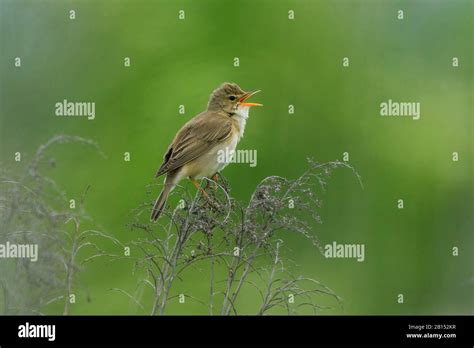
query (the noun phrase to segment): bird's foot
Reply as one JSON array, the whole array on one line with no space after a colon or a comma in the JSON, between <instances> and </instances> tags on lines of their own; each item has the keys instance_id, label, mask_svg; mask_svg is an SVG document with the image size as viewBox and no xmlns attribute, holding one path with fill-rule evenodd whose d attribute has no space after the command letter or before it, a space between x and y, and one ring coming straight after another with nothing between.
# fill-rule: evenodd
<instances>
[{"instance_id":1,"label":"bird's foot","mask_svg":"<svg viewBox=\"0 0 474 348\"><path fill-rule=\"evenodd\" d=\"M202 194L206 199L210 206L214 208L219 209L219 205L214 202L214 201L205 190L200 185L195 179L190 178L190 179L195 186ZM208 183L209 185L209 180Z\"/></svg>"},{"instance_id":2,"label":"bird's foot","mask_svg":"<svg viewBox=\"0 0 474 348\"><path fill-rule=\"evenodd\" d=\"M217 191L219 187L218 183L219 179L219 175L217 172L212 178L212 179L214 182L214 190Z\"/></svg>"}]
</instances>

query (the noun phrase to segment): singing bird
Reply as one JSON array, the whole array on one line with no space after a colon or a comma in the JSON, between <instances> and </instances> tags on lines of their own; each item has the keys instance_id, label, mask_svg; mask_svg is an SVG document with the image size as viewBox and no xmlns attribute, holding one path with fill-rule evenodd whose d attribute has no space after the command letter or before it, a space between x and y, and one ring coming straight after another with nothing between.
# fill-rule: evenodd
<instances>
[{"instance_id":1,"label":"singing bird","mask_svg":"<svg viewBox=\"0 0 474 348\"><path fill-rule=\"evenodd\" d=\"M151 215L151 220L156 221L162 212L169 194L182 179L189 178L196 187L204 193L197 180L205 177L209 178L213 177L227 165L228 161L219 160L221 153L234 153L236 147L243 135L251 106L261 106L263 104L247 102L247 99L259 91L245 92L236 84L226 82L211 93L206 111L199 114L186 123L177 133L164 155L163 162L155 176L156 177L166 174L164 186L159 196L155 201Z\"/></svg>"}]
</instances>

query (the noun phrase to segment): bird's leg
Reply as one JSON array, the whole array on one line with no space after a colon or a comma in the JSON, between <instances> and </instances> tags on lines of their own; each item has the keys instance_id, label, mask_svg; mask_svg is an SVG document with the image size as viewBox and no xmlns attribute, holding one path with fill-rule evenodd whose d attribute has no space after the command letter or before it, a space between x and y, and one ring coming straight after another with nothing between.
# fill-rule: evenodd
<instances>
[{"instance_id":1,"label":"bird's leg","mask_svg":"<svg viewBox=\"0 0 474 348\"><path fill-rule=\"evenodd\" d=\"M217 173L212 177L212 181L213 179L215 183L214 184L214 189L216 190L218 189L218 185L217 183L219 178L219 174Z\"/></svg>"},{"instance_id":2,"label":"bird's leg","mask_svg":"<svg viewBox=\"0 0 474 348\"><path fill-rule=\"evenodd\" d=\"M209 200L210 200L210 198L208 194L200 185L195 179L190 177L189 179L191 180L191 181L200 192Z\"/></svg>"},{"instance_id":3,"label":"bird's leg","mask_svg":"<svg viewBox=\"0 0 474 348\"><path fill-rule=\"evenodd\" d=\"M214 174L211 178L211 179L206 180L206 189L210 187L211 185L211 180L215 181L214 182L214 189L217 190L218 188L218 183L217 185L218 178L218 176L219 178L218 173Z\"/></svg>"},{"instance_id":4,"label":"bird's leg","mask_svg":"<svg viewBox=\"0 0 474 348\"><path fill-rule=\"evenodd\" d=\"M225 180L223 180L220 173L218 171L213 177L214 182L215 180L215 186L216 190L217 190L219 186L217 183L220 179L220 185L223 190L227 193L229 193L229 191Z\"/></svg>"}]
</instances>

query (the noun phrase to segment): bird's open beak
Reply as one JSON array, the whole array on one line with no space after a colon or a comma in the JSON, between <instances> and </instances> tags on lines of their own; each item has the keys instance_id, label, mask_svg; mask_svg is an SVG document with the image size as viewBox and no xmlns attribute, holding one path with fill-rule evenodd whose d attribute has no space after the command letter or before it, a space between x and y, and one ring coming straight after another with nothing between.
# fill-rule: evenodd
<instances>
[{"instance_id":1,"label":"bird's open beak","mask_svg":"<svg viewBox=\"0 0 474 348\"><path fill-rule=\"evenodd\" d=\"M240 105L245 106L263 106L262 104L258 103L252 103L246 102L246 100L255 94L261 91L259 90L251 92L246 92L239 100Z\"/></svg>"}]
</instances>

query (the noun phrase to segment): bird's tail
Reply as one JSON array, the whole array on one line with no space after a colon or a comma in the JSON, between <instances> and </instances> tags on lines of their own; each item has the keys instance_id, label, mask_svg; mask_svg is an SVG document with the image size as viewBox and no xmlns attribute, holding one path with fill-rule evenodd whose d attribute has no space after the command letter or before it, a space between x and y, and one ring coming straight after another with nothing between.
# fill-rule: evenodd
<instances>
[{"instance_id":1,"label":"bird's tail","mask_svg":"<svg viewBox=\"0 0 474 348\"><path fill-rule=\"evenodd\" d=\"M153 207L151 215L151 221L157 221L160 216L162 212L168 197L168 196L174 185L170 184L165 184L165 186L156 200Z\"/></svg>"}]
</instances>

